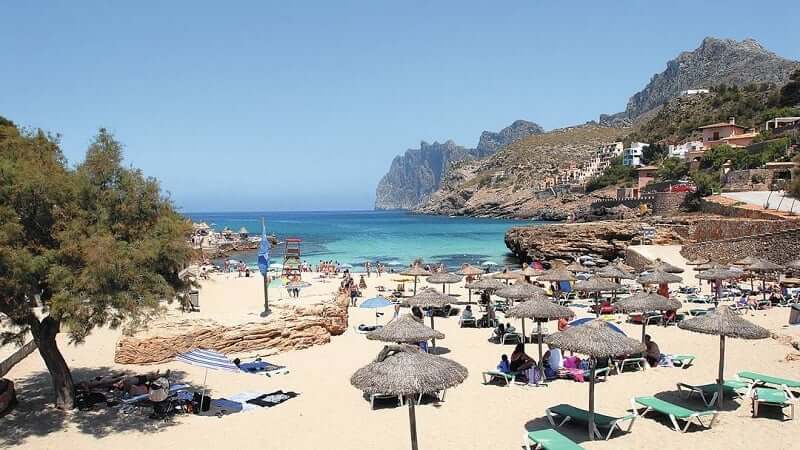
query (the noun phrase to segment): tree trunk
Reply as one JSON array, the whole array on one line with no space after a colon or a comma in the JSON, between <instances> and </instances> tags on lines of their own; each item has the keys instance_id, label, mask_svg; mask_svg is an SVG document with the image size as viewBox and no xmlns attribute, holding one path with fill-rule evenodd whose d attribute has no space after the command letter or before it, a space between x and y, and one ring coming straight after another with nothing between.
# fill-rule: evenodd
<instances>
[{"instance_id":1,"label":"tree trunk","mask_svg":"<svg viewBox=\"0 0 800 450\"><path fill-rule=\"evenodd\" d=\"M60 322L49 316L40 321L35 318L29 320L32 335L38 347L40 355L44 361L51 376L55 394L55 405L57 409L69 410L75 407L75 393L73 381L70 370L56 343L56 337L60 330Z\"/></svg>"}]
</instances>

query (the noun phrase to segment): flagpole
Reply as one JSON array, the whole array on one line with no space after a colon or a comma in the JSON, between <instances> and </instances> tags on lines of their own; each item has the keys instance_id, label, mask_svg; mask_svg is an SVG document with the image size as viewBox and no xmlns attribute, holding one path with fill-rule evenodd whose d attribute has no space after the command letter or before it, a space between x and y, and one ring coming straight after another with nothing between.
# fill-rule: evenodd
<instances>
[{"instance_id":1,"label":"flagpole","mask_svg":"<svg viewBox=\"0 0 800 450\"><path fill-rule=\"evenodd\" d=\"M264 285L264 311L262 316L266 317L269 313L269 297L268 293L269 279L268 275L269 263L269 243L267 240L265 224L264 218L262 216L262 240L259 247L259 268L262 273ZM265 261L260 261L263 256ZM266 252L264 252L265 248ZM266 255L262 254L266 253Z\"/></svg>"}]
</instances>

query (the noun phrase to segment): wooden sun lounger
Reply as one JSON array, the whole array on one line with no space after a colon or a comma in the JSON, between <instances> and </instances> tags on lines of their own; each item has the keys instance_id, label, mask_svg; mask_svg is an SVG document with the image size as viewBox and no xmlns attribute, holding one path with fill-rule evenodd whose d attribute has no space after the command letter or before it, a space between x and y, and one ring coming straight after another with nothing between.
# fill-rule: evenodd
<instances>
[{"instance_id":1,"label":"wooden sun lounger","mask_svg":"<svg viewBox=\"0 0 800 450\"><path fill-rule=\"evenodd\" d=\"M711 428L718 414L717 410L695 411L651 396L633 397L631 403L633 411L639 416L644 417L647 412L655 411L668 416L673 424L675 430L681 432L686 432L693 421L702 427L707 426L702 422L701 417L712 416L707 428ZM686 422L685 426L681 429L678 424L677 420L682 420ZM645 410L640 413L637 405L645 407Z\"/></svg>"},{"instance_id":2,"label":"wooden sun lounger","mask_svg":"<svg viewBox=\"0 0 800 450\"><path fill-rule=\"evenodd\" d=\"M555 427L560 427L570 421L586 424L589 420L587 410L582 409L566 404L560 404L553 407L547 408L545 412L550 423ZM621 424L626 421L630 422L624 432L630 432L637 414L629 414L622 417L614 417L608 416L594 412L594 418L595 428L593 431L598 438L608 440L616 428L623 432ZM604 437L599 430L600 428L609 430ZM561 419L557 424L554 419Z\"/></svg>"},{"instance_id":3,"label":"wooden sun lounger","mask_svg":"<svg viewBox=\"0 0 800 450\"><path fill-rule=\"evenodd\" d=\"M565 436L553 429L545 429L528 432L523 433L523 446L528 450L534 449L549 450L582 450L583 448ZM533 448L530 444L534 444Z\"/></svg>"}]
</instances>

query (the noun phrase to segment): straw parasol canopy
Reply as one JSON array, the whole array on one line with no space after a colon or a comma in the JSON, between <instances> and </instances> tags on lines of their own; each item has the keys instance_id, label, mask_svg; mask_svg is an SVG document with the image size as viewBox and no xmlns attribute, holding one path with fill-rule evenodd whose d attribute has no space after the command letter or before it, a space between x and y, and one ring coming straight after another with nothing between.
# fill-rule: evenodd
<instances>
[{"instance_id":1,"label":"straw parasol canopy","mask_svg":"<svg viewBox=\"0 0 800 450\"><path fill-rule=\"evenodd\" d=\"M504 280L515 280L520 278L520 274L512 271L510 270L506 267L502 272L492 275L492 278Z\"/></svg>"},{"instance_id":2,"label":"straw parasol canopy","mask_svg":"<svg viewBox=\"0 0 800 450\"><path fill-rule=\"evenodd\" d=\"M466 285L465 288L473 290L486 290L495 291L503 288L507 286L504 283L498 280L491 278L486 277L475 281Z\"/></svg>"},{"instance_id":3,"label":"straw parasol canopy","mask_svg":"<svg viewBox=\"0 0 800 450\"><path fill-rule=\"evenodd\" d=\"M537 322L538 341L539 367L540 374L543 370L541 327L541 323L544 321L561 319L562 318L568 319L574 317L574 312L569 308L555 303L546 298L536 297L534 299L519 303L507 309L505 316L511 318L519 318L523 320L523 335L524 333L524 319L531 319Z\"/></svg>"},{"instance_id":4,"label":"straw parasol canopy","mask_svg":"<svg viewBox=\"0 0 800 450\"><path fill-rule=\"evenodd\" d=\"M618 280L621 279L636 279L636 276L628 272L622 268L618 265L609 265L599 270L595 273L595 277L614 279Z\"/></svg>"},{"instance_id":5,"label":"straw parasol canopy","mask_svg":"<svg viewBox=\"0 0 800 450\"><path fill-rule=\"evenodd\" d=\"M419 322L411 314L404 314L392 320L379 330L373 331L367 334L367 339L387 342L406 343L416 343L433 339L444 339L445 335Z\"/></svg>"},{"instance_id":6,"label":"straw parasol canopy","mask_svg":"<svg viewBox=\"0 0 800 450\"><path fill-rule=\"evenodd\" d=\"M524 282L518 282L512 285L506 286L496 291L495 295L508 299L515 300L525 299L536 296L546 296L546 291L540 287Z\"/></svg>"},{"instance_id":7,"label":"straw parasol canopy","mask_svg":"<svg viewBox=\"0 0 800 450\"><path fill-rule=\"evenodd\" d=\"M483 270L477 267L473 266L469 264L466 264L456 273L465 276L474 276L483 274L484 272Z\"/></svg>"},{"instance_id":8,"label":"straw parasol canopy","mask_svg":"<svg viewBox=\"0 0 800 450\"><path fill-rule=\"evenodd\" d=\"M414 409L415 395L440 391L461 384L469 374L465 367L452 360L422 352L416 347L407 345L385 346L373 362L355 372L350 379L351 385L368 394L384 394L405 396L409 407L409 414L412 450L417 450L416 418Z\"/></svg>"},{"instance_id":9,"label":"straw parasol canopy","mask_svg":"<svg viewBox=\"0 0 800 450\"><path fill-rule=\"evenodd\" d=\"M663 271L659 269L657 269L643 276L640 276L637 280L638 283L643 284L664 284L679 283L683 281L682 277L669 273Z\"/></svg>"},{"instance_id":10,"label":"straw parasol canopy","mask_svg":"<svg viewBox=\"0 0 800 450\"><path fill-rule=\"evenodd\" d=\"M415 305L421 307L435 307L439 308L452 303L455 303L456 299L448 295L441 293L436 290L429 288L425 288L419 293L407 299L406 302L410 305ZM430 313L431 328L435 330L434 321L434 314ZM433 347L437 346L435 338L431 340Z\"/></svg>"},{"instance_id":11,"label":"straw parasol canopy","mask_svg":"<svg viewBox=\"0 0 800 450\"><path fill-rule=\"evenodd\" d=\"M595 359L645 352L645 346L640 342L629 338L611 329L604 320L591 320L584 324L570 327L563 331L555 333L544 339L546 343L558 348L590 356L589 416L589 434L591 440L600 435L594 423L594 409Z\"/></svg>"},{"instance_id":12,"label":"straw parasol canopy","mask_svg":"<svg viewBox=\"0 0 800 450\"><path fill-rule=\"evenodd\" d=\"M566 268L562 263L557 262L554 263L552 268L538 275L537 278L540 281L552 281L556 282L561 281L575 281L576 279L573 273Z\"/></svg>"},{"instance_id":13,"label":"straw parasol canopy","mask_svg":"<svg viewBox=\"0 0 800 450\"><path fill-rule=\"evenodd\" d=\"M417 283L418 277L423 276L428 276L432 274L419 265L415 265L400 273L401 275L414 277L414 293L416 296L417 287Z\"/></svg>"},{"instance_id":14,"label":"straw parasol canopy","mask_svg":"<svg viewBox=\"0 0 800 450\"><path fill-rule=\"evenodd\" d=\"M797 259L787 264L787 267L792 269L795 270L800 271L800 259Z\"/></svg>"},{"instance_id":15,"label":"straw parasol canopy","mask_svg":"<svg viewBox=\"0 0 800 450\"><path fill-rule=\"evenodd\" d=\"M525 277L534 277L544 272L542 270L538 270L529 265L528 265L522 269L518 272L517 273L522 276Z\"/></svg>"},{"instance_id":16,"label":"straw parasol canopy","mask_svg":"<svg viewBox=\"0 0 800 450\"><path fill-rule=\"evenodd\" d=\"M657 260L653 265L647 267L648 270L660 270L664 272L671 273L683 273L684 269L673 265L661 260Z\"/></svg>"},{"instance_id":17,"label":"straw parasol canopy","mask_svg":"<svg viewBox=\"0 0 800 450\"><path fill-rule=\"evenodd\" d=\"M687 260L686 263L687 265L698 266L696 265L706 264L710 262L711 261L707 258L700 257L696 259Z\"/></svg>"},{"instance_id":18,"label":"straw parasol canopy","mask_svg":"<svg viewBox=\"0 0 800 450\"><path fill-rule=\"evenodd\" d=\"M685 320L678 323L679 328L698 333L720 336L720 354L718 380L717 409L721 409L723 396L725 339L726 337L742 339L764 339L770 337L770 332L766 329L750 322L733 312L726 306L720 306L705 315Z\"/></svg>"},{"instance_id":19,"label":"straw parasol canopy","mask_svg":"<svg viewBox=\"0 0 800 450\"><path fill-rule=\"evenodd\" d=\"M719 263L711 261L709 261L695 266L694 269L696 271L703 271L713 269L726 268L725 266Z\"/></svg>"},{"instance_id":20,"label":"straw parasol canopy","mask_svg":"<svg viewBox=\"0 0 800 450\"><path fill-rule=\"evenodd\" d=\"M672 299L653 293L640 293L617 301L614 306L616 310L626 313L631 312L667 311L671 311L680 309L682 305L680 301ZM645 339L647 321L642 316L642 343Z\"/></svg>"},{"instance_id":21,"label":"straw parasol canopy","mask_svg":"<svg viewBox=\"0 0 800 450\"><path fill-rule=\"evenodd\" d=\"M586 269L583 265L576 260L566 266L566 269L574 273L574 272L578 272L585 271Z\"/></svg>"},{"instance_id":22,"label":"straw parasol canopy","mask_svg":"<svg viewBox=\"0 0 800 450\"><path fill-rule=\"evenodd\" d=\"M746 257L738 260L734 262L734 265L741 266L749 266L759 261L758 259L752 256L748 256Z\"/></svg>"},{"instance_id":23,"label":"straw parasol canopy","mask_svg":"<svg viewBox=\"0 0 800 450\"><path fill-rule=\"evenodd\" d=\"M575 290L589 292L595 292L614 291L622 289L621 285L607 278L599 277L595 276L586 280L577 281L575 285Z\"/></svg>"},{"instance_id":24,"label":"straw parasol canopy","mask_svg":"<svg viewBox=\"0 0 800 450\"><path fill-rule=\"evenodd\" d=\"M743 275L743 273L738 271L733 271L728 268L718 267L702 271L694 276L697 278L703 280L713 281L717 283L721 281L737 278ZM715 305L719 303L719 289L715 289Z\"/></svg>"},{"instance_id":25,"label":"straw parasol canopy","mask_svg":"<svg viewBox=\"0 0 800 450\"><path fill-rule=\"evenodd\" d=\"M286 282L285 287L291 289L300 289L308 287L312 286L311 285L310 283L303 281L291 281L287 283Z\"/></svg>"},{"instance_id":26,"label":"straw parasol canopy","mask_svg":"<svg viewBox=\"0 0 800 450\"><path fill-rule=\"evenodd\" d=\"M446 285L460 282L462 280L462 276L450 273L441 272L440 273L436 273L426 278L426 282L433 284L442 284L442 292L444 293Z\"/></svg>"},{"instance_id":27,"label":"straw parasol canopy","mask_svg":"<svg viewBox=\"0 0 800 450\"><path fill-rule=\"evenodd\" d=\"M762 288L762 296L764 301L766 301L766 282L769 274L775 273L784 270L784 267L766 260L760 259L745 267L745 268L752 273L757 273L761 274ZM752 277L751 279L751 286L752 284Z\"/></svg>"},{"instance_id":28,"label":"straw parasol canopy","mask_svg":"<svg viewBox=\"0 0 800 450\"><path fill-rule=\"evenodd\" d=\"M759 259L748 265L744 268L750 271L764 273L781 271L785 268L780 265L771 262L767 260Z\"/></svg>"}]
</instances>

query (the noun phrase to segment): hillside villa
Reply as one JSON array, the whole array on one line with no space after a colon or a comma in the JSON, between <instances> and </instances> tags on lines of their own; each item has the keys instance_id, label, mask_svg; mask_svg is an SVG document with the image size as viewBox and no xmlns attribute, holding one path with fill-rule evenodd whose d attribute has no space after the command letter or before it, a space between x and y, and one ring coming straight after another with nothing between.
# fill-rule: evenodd
<instances>
[{"instance_id":1,"label":"hillside villa","mask_svg":"<svg viewBox=\"0 0 800 450\"><path fill-rule=\"evenodd\" d=\"M644 148L649 147L649 144L645 143L637 142L632 142L630 147L623 149L623 165L636 167L641 165L641 160L643 153Z\"/></svg>"}]
</instances>

